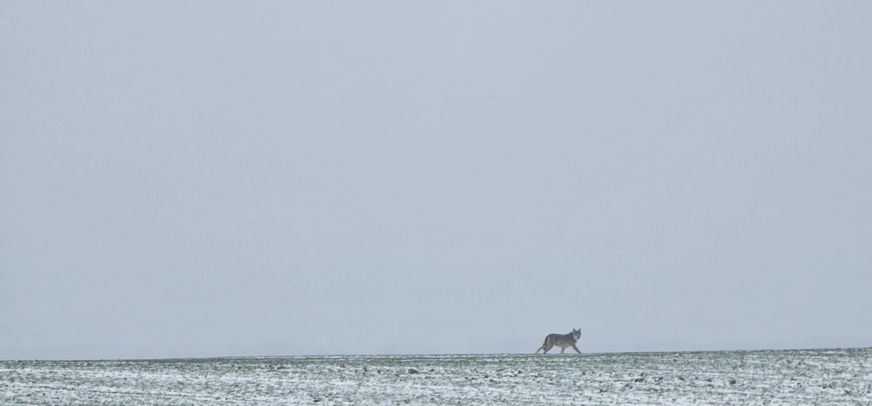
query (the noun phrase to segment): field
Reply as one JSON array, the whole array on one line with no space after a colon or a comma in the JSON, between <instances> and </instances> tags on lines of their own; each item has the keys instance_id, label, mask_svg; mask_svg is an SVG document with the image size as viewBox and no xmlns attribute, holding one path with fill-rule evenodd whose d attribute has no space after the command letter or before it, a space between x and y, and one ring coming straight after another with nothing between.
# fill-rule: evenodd
<instances>
[{"instance_id":1,"label":"field","mask_svg":"<svg viewBox=\"0 0 872 406\"><path fill-rule=\"evenodd\" d=\"M731 404L738 405L817 404L872 405L872 349L802 350L779 351L546 355L335 356L103 361L0 361L0 404L5 405L278 405L303 404L333 405L396 404L523 404L620 405Z\"/></svg>"}]
</instances>

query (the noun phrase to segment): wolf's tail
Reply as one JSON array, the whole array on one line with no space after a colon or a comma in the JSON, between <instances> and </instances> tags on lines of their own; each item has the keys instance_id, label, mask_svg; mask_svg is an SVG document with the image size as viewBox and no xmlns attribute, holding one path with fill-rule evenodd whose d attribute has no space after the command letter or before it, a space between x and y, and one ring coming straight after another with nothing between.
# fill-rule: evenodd
<instances>
[{"instance_id":1,"label":"wolf's tail","mask_svg":"<svg viewBox=\"0 0 872 406\"><path fill-rule=\"evenodd\" d=\"M541 350L543 350L543 352L546 348L547 347L549 338L547 337L546 337L542 345L534 354L536 354Z\"/></svg>"}]
</instances>

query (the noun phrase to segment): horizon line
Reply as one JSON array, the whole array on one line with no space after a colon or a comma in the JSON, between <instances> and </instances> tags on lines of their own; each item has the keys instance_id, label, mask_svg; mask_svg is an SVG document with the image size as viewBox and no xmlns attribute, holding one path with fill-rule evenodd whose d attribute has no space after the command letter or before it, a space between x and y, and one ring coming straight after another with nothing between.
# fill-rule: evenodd
<instances>
[{"instance_id":1,"label":"horizon line","mask_svg":"<svg viewBox=\"0 0 872 406\"><path fill-rule=\"evenodd\" d=\"M414 353L396 354L376 353L366 354L360 353L338 354L307 354L285 355L234 355L191 357L143 358L109 358L53 359L0 359L0 362L111 362L173 361L196 360L249 359L273 359L351 357L427 357L450 356L516 356L559 357L564 358L607 355L638 354L685 354L731 352L737 352L802 351L825 351L872 350L872 346L867 347L830 347L808 348L780 348L713 350L651 351L635 351L591 352L578 354L572 353L561 354L511 353Z\"/></svg>"}]
</instances>

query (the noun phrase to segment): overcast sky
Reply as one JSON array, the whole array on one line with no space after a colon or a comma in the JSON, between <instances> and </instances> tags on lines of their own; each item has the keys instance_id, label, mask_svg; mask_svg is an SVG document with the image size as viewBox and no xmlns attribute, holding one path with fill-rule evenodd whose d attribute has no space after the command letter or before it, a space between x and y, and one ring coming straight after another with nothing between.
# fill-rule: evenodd
<instances>
[{"instance_id":1,"label":"overcast sky","mask_svg":"<svg viewBox=\"0 0 872 406\"><path fill-rule=\"evenodd\" d=\"M53 2L1 1L0 9L0 358L133 358L259 355L534 352L546 334L581 327L583 352L658 351L872 346L872 1L631 2L509 2L435 2Z\"/></svg>"}]
</instances>

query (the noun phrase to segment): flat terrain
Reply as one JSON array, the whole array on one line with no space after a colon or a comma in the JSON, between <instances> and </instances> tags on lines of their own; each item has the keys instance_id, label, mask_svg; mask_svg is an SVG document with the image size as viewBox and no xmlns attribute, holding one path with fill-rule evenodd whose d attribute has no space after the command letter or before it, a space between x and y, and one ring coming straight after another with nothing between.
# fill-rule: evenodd
<instances>
[{"instance_id":1,"label":"flat terrain","mask_svg":"<svg viewBox=\"0 0 872 406\"><path fill-rule=\"evenodd\" d=\"M336 356L113 361L0 361L0 405L238 405L265 404L272 405L307 404L331 405L392 404L526 404L619 405L730 404L738 405L817 404L872 405L872 349L829 350L552 355Z\"/></svg>"}]
</instances>

